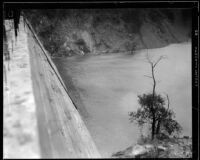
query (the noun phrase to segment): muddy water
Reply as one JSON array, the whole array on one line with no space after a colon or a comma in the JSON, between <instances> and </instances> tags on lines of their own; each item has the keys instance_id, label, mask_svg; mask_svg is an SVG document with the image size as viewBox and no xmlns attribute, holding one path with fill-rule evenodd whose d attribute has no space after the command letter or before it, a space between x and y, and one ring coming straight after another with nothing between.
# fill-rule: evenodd
<instances>
[{"instance_id":1,"label":"muddy water","mask_svg":"<svg viewBox=\"0 0 200 160\"><path fill-rule=\"evenodd\" d=\"M137 99L137 94L141 94L152 91L152 80L143 76L151 74L150 66L146 61L145 56L148 51L144 50L139 52L134 56L121 54L104 55L81 57L59 58L55 58L53 59L70 93L71 85L75 86L76 92L72 91L71 94L80 98L76 100L81 102L81 103L86 109L89 115L84 120L99 150L103 157L110 157L112 153L124 149L137 142L140 134L138 127L134 124L129 122L128 112L136 110L138 106ZM168 93L170 98L170 107L175 111L177 121L183 126L183 134L191 136L191 119L192 115L191 110L191 43L184 43L182 44L175 44L159 49L151 49L148 52L152 59L157 59L160 55L164 55L168 58L162 60L157 66L155 73L156 78L159 82L157 86L157 92L162 93L160 94Z\"/></svg>"}]
</instances>

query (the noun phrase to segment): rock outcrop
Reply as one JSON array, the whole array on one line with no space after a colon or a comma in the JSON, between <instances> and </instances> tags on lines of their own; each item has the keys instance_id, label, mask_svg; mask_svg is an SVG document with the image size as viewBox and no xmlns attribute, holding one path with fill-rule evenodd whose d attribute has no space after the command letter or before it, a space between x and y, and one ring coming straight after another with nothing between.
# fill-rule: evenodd
<instances>
[{"instance_id":1,"label":"rock outcrop","mask_svg":"<svg viewBox=\"0 0 200 160\"><path fill-rule=\"evenodd\" d=\"M133 146L131 146L124 150L113 154L112 157L115 158L191 158L192 156L192 139L188 137L183 137L181 138L173 138L162 140L154 140L153 142L141 144L137 144Z\"/></svg>"}]
</instances>

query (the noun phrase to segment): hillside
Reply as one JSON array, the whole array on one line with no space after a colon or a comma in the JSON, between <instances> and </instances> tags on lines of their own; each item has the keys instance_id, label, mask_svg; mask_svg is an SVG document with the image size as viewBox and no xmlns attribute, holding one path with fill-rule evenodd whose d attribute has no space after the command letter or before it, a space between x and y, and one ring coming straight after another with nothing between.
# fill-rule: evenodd
<instances>
[{"instance_id":1,"label":"hillside","mask_svg":"<svg viewBox=\"0 0 200 160\"><path fill-rule=\"evenodd\" d=\"M190 38L191 27L190 10L164 9L67 9L63 10L24 10L26 16L33 26L43 43L46 49L54 56L68 56L75 55L96 54L107 53L130 52L134 50L149 48L160 48L172 43L178 43L188 41Z\"/></svg>"}]
</instances>

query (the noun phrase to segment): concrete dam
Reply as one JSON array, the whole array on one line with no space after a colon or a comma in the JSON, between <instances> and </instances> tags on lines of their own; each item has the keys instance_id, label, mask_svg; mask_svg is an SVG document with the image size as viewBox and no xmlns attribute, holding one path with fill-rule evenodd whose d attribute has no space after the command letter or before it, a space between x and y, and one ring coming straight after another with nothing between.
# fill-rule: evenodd
<instances>
[{"instance_id":1,"label":"concrete dam","mask_svg":"<svg viewBox=\"0 0 200 160\"><path fill-rule=\"evenodd\" d=\"M10 71L5 63L5 70L8 81L12 78L12 67L17 60L24 59L25 67L29 75L27 79L30 83L29 84L23 83L18 86L18 91L12 91L11 83L6 83L6 88L4 93L8 93L8 90L17 96L17 94L20 95L19 90L23 90L22 88L27 85L31 85L29 93L24 103L28 103L28 99L32 99L33 103L31 104L32 110L33 121L37 122L34 127L33 124L28 124L31 131L30 137L30 141L24 142L26 147L35 147L32 151L20 155L20 148L23 148L19 142L10 141L8 136L4 138L4 144L6 144L6 148L4 150L4 156L12 158L13 157L24 157L59 158L99 158L100 155L79 113L73 103L67 92L67 90L56 68L31 26L28 21L23 21L22 16L19 25L19 31L15 46L14 47L14 52L11 54ZM5 113L13 112L12 117L16 116L16 119L20 121L22 120L27 121L26 117L22 117L13 111L8 110L9 106L5 103ZM8 45L11 46L13 42L11 37L8 36ZM8 32L11 23L8 19L6 29ZM29 108L24 108L24 115L29 112ZM15 99L12 106L18 108L16 100ZM13 151L10 147L14 145L18 147ZM9 97L5 94L5 100ZM18 67L19 71L23 67ZM35 141L34 145L31 141ZM6 121L3 123L7 124ZM38 134L36 133L38 129ZM23 124L19 124L23 126Z\"/></svg>"}]
</instances>

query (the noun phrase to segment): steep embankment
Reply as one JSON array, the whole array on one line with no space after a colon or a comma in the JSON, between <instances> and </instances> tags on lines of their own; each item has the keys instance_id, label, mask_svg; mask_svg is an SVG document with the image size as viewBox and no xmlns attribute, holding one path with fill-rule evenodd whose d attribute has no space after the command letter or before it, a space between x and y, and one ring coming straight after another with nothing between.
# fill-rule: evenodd
<instances>
[{"instance_id":1,"label":"steep embankment","mask_svg":"<svg viewBox=\"0 0 200 160\"><path fill-rule=\"evenodd\" d=\"M77 54L85 54L114 53L131 51L136 49L153 48L160 48L172 43L177 43L187 41L190 36L190 10L164 9L68 9L66 10L33 10L25 11L26 15L31 22L47 50L53 55L57 56L62 55L69 56Z\"/></svg>"}]
</instances>

